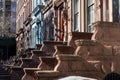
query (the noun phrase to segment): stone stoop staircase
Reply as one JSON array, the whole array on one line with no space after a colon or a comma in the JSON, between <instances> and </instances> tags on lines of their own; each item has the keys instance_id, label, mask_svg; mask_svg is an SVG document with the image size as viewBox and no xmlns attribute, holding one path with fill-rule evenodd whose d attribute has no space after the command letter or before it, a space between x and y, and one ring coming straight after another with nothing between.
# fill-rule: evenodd
<instances>
[{"instance_id":1,"label":"stone stoop staircase","mask_svg":"<svg viewBox=\"0 0 120 80\"><path fill-rule=\"evenodd\" d=\"M53 56L45 57L40 57L40 59L41 63L39 64L38 68L24 68L25 74L22 79L23 80L28 80L26 79L33 80L55 80L62 77L69 76L81 76L93 78L100 80L104 80L102 79L108 74L113 72L118 73L120 73L120 68L119 70L120 62L119 64L120 57L119 59L120 45L120 38L118 38L118 37L120 33L119 24L115 24L107 22L97 22L94 24L95 30L95 31L93 35L90 33L84 33L76 32L70 33L70 37L69 35L70 40L67 45L62 46L58 45L55 46L56 51L55 52ZM92 37L89 36L91 35ZM110 34L107 34L108 33Z\"/></svg>"},{"instance_id":2,"label":"stone stoop staircase","mask_svg":"<svg viewBox=\"0 0 120 80\"><path fill-rule=\"evenodd\" d=\"M15 80L56 80L63 77L70 76L80 76L92 78L99 80L103 80L104 77L108 74L113 72L116 73L120 73L120 62L119 64L120 58L120 38L118 37L120 33L120 25L119 23L101 22L98 22L94 23L94 28L95 32L93 34L91 33L87 33L75 32L69 33L69 40L67 44L63 42L55 42L45 41L41 48L38 48L41 50L32 50L31 53L32 53L31 57L22 59L22 64L20 65L27 65L25 66L19 66L22 71L24 70L24 77L22 74L22 78ZM17 74L21 75L19 72L15 71ZM29 64L33 61L34 61L33 64ZM15 65L11 66L14 67L14 66ZM29 65L31 66L26 66Z\"/></svg>"},{"instance_id":3,"label":"stone stoop staircase","mask_svg":"<svg viewBox=\"0 0 120 80\"><path fill-rule=\"evenodd\" d=\"M31 48L30 48L23 54L18 54L17 58L14 59L13 57L13 61L9 64L5 64L3 65L5 70L6 70L10 73L11 77L11 80L21 80L21 77L24 75L23 66L25 67L23 64L23 59L25 59L25 56L27 58L31 56L32 52L31 54L31 50L35 50ZM27 63L26 66L28 66Z\"/></svg>"},{"instance_id":4,"label":"stone stoop staircase","mask_svg":"<svg viewBox=\"0 0 120 80\"><path fill-rule=\"evenodd\" d=\"M39 78L43 80L47 80L45 78L49 79L50 80L51 80L56 77L57 78L68 75L70 75L66 73L62 75L59 70L58 71L56 66L58 65L59 61L57 58L59 58L56 56L62 55L62 57L67 56L68 58L72 56L73 57L74 57L74 53L76 46L74 46L75 44L74 45L74 40L79 39L88 39L92 38L90 36L92 36L92 33L70 33L70 37L71 35L72 37L70 41L72 42L69 42L73 44L71 45L72 44L68 45L70 44L66 45L55 45L54 48L56 51L53 53L50 54L54 54L49 56L40 57L40 60L41 62L37 68L24 68L25 74L22 79L23 80L27 80L27 79L31 80L35 80ZM76 56L75 59L77 59ZM62 61L60 62L65 62L63 61ZM41 74L40 75L40 76L37 75ZM68 60L70 60L69 58ZM89 38L88 36L89 35Z\"/></svg>"},{"instance_id":5,"label":"stone stoop staircase","mask_svg":"<svg viewBox=\"0 0 120 80\"><path fill-rule=\"evenodd\" d=\"M21 80L22 76L24 75L24 71L23 68L36 68L39 64L40 63L39 58L41 56L50 56L52 52L53 54L55 50L54 47L54 45L65 45L68 43L64 42L58 42L48 41L44 41L43 45L40 47L42 48L30 49L24 54L30 54L32 55L29 55L29 58L28 56L23 58L24 57L19 57L19 59L17 60L21 61L21 64L19 65L13 65L18 63L13 63L10 65L4 65L6 69L7 67L7 71L8 69L11 74L12 78L12 80ZM38 50L39 49L41 50Z\"/></svg>"}]
</instances>

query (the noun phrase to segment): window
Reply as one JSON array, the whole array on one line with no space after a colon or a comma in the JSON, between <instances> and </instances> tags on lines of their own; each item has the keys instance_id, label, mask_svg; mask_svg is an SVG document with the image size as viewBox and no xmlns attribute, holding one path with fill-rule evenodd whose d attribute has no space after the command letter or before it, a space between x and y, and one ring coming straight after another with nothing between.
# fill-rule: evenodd
<instances>
[{"instance_id":1,"label":"window","mask_svg":"<svg viewBox=\"0 0 120 80\"><path fill-rule=\"evenodd\" d=\"M80 31L80 0L73 0L73 31L77 32Z\"/></svg>"},{"instance_id":2,"label":"window","mask_svg":"<svg viewBox=\"0 0 120 80\"><path fill-rule=\"evenodd\" d=\"M113 22L119 22L119 0L113 0Z\"/></svg>"},{"instance_id":3,"label":"window","mask_svg":"<svg viewBox=\"0 0 120 80\"><path fill-rule=\"evenodd\" d=\"M94 21L94 0L87 0L87 27L86 31L89 32L93 32L93 25L92 25Z\"/></svg>"},{"instance_id":4,"label":"window","mask_svg":"<svg viewBox=\"0 0 120 80\"><path fill-rule=\"evenodd\" d=\"M11 10L11 6L9 5L5 5L6 9L7 10Z\"/></svg>"}]
</instances>

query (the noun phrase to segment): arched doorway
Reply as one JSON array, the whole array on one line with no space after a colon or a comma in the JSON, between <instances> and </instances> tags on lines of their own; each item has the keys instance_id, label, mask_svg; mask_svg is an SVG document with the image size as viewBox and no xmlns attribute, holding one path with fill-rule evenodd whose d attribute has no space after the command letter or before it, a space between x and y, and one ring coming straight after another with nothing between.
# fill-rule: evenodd
<instances>
[{"instance_id":1,"label":"arched doorway","mask_svg":"<svg viewBox=\"0 0 120 80\"><path fill-rule=\"evenodd\" d=\"M120 74L116 73L110 73L106 75L103 80L120 80Z\"/></svg>"}]
</instances>

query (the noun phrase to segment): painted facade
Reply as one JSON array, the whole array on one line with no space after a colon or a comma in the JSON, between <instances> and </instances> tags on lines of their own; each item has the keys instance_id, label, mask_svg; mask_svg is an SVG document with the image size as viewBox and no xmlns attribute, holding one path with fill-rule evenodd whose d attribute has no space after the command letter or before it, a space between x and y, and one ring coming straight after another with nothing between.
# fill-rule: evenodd
<instances>
[{"instance_id":1,"label":"painted facade","mask_svg":"<svg viewBox=\"0 0 120 80\"><path fill-rule=\"evenodd\" d=\"M34 48L36 47L36 44L42 44L43 39L42 36L42 31L43 23L42 19L43 15L42 16L41 10L44 6L44 1L42 0L33 0L32 3L32 20L30 24L31 24L31 47Z\"/></svg>"}]
</instances>

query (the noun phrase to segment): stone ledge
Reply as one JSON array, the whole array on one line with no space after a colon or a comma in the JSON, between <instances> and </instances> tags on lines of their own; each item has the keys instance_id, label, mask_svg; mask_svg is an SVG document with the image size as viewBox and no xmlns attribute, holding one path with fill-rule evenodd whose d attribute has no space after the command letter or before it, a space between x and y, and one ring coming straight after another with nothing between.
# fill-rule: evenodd
<instances>
[{"instance_id":1,"label":"stone ledge","mask_svg":"<svg viewBox=\"0 0 120 80\"><path fill-rule=\"evenodd\" d=\"M87 60L96 60L105 61L109 61L114 60L119 61L120 60L120 56L101 56L97 55L99 56L95 55L97 56L88 56Z\"/></svg>"},{"instance_id":2,"label":"stone ledge","mask_svg":"<svg viewBox=\"0 0 120 80\"><path fill-rule=\"evenodd\" d=\"M12 66L11 69L14 70L23 70L23 68L19 66Z\"/></svg>"},{"instance_id":3,"label":"stone ledge","mask_svg":"<svg viewBox=\"0 0 120 80\"><path fill-rule=\"evenodd\" d=\"M43 44L62 44L67 45L67 42L57 41L44 41Z\"/></svg>"},{"instance_id":4,"label":"stone ledge","mask_svg":"<svg viewBox=\"0 0 120 80\"><path fill-rule=\"evenodd\" d=\"M91 40L79 39L81 40L75 40L76 47L77 46L96 46L94 45L98 42Z\"/></svg>"},{"instance_id":5,"label":"stone ledge","mask_svg":"<svg viewBox=\"0 0 120 80\"><path fill-rule=\"evenodd\" d=\"M54 54L54 56L58 54L74 54L75 49L71 46L61 45L55 45L55 50L56 50Z\"/></svg>"},{"instance_id":6,"label":"stone ledge","mask_svg":"<svg viewBox=\"0 0 120 80\"><path fill-rule=\"evenodd\" d=\"M45 56L44 52L39 50L32 50L32 54L38 55Z\"/></svg>"},{"instance_id":7,"label":"stone ledge","mask_svg":"<svg viewBox=\"0 0 120 80\"><path fill-rule=\"evenodd\" d=\"M91 38L93 34L93 33L81 32L72 32L68 33L69 35L70 36L78 38L77 37L79 38L77 39L91 39Z\"/></svg>"},{"instance_id":8,"label":"stone ledge","mask_svg":"<svg viewBox=\"0 0 120 80\"><path fill-rule=\"evenodd\" d=\"M111 42L120 42L120 37L118 37L120 33L120 23L106 22L98 22L94 23L93 27L94 25L94 31L95 31L92 37L92 40L94 40L98 41L102 43L103 42L108 42L106 43Z\"/></svg>"},{"instance_id":9,"label":"stone ledge","mask_svg":"<svg viewBox=\"0 0 120 80\"><path fill-rule=\"evenodd\" d=\"M68 60L66 61L71 61L82 60L82 57L75 55L71 55L63 54L59 54L61 55L56 55L56 57L59 61L59 59L63 61Z\"/></svg>"},{"instance_id":10,"label":"stone ledge","mask_svg":"<svg viewBox=\"0 0 120 80\"><path fill-rule=\"evenodd\" d=\"M24 68L24 72L28 74L33 74L35 70L36 71L40 71L42 69L36 68Z\"/></svg>"},{"instance_id":11,"label":"stone ledge","mask_svg":"<svg viewBox=\"0 0 120 80\"><path fill-rule=\"evenodd\" d=\"M67 45L67 43L65 42L59 42L55 41L57 42L53 41L44 41L42 47L41 46L41 51L43 51L46 55L51 56L52 56L55 51L54 46L57 45Z\"/></svg>"},{"instance_id":12,"label":"stone ledge","mask_svg":"<svg viewBox=\"0 0 120 80\"><path fill-rule=\"evenodd\" d=\"M33 60L29 58L21 58L22 64L21 62L21 67L24 67L22 68L27 67L29 66L29 62L30 64Z\"/></svg>"},{"instance_id":13,"label":"stone ledge","mask_svg":"<svg viewBox=\"0 0 120 80\"><path fill-rule=\"evenodd\" d=\"M72 47L76 48L76 46L74 42L76 40L80 39L84 39L91 40L91 38L93 34L94 33L90 33L80 32L72 32L68 33L69 37L68 38L69 42L68 40L68 45L72 46Z\"/></svg>"},{"instance_id":14,"label":"stone ledge","mask_svg":"<svg viewBox=\"0 0 120 80\"><path fill-rule=\"evenodd\" d=\"M51 70L45 71L46 70L42 71L36 71L37 75L42 77L49 78L47 77L52 77L59 76L60 75L59 71L55 71Z\"/></svg>"}]
</instances>

